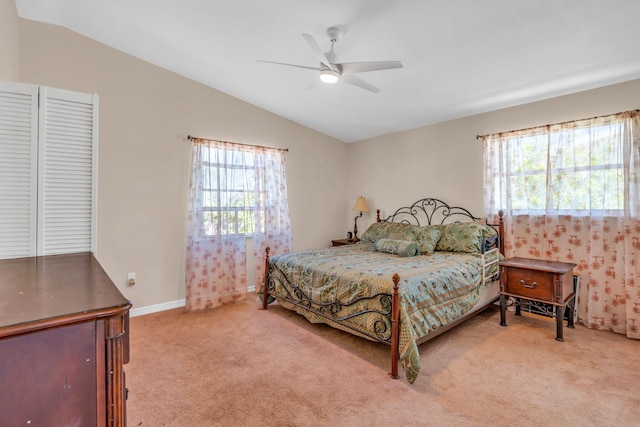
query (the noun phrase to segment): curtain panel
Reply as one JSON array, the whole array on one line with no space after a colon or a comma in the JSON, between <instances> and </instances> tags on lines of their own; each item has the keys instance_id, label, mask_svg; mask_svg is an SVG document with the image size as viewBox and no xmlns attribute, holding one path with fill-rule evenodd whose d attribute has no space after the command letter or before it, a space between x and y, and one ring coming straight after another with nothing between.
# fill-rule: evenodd
<instances>
[{"instance_id":1,"label":"curtain panel","mask_svg":"<svg viewBox=\"0 0 640 427\"><path fill-rule=\"evenodd\" d=\"M283 150L218 141L197 139L192 148L192 175L190 185L190 200L186 257L186 309L191 310L209 309L230 302L247 299L249 285L258 289L264 276L264 259L266 247L270 246L275 253L290 251L292 246L291 226L288 205L284 154ZM247 257L253 257L255 284L249 284L247 277ZM246 252L253 246L251 253Z\"/></svg>"},{"instance_id":2,"label":"curtain panel","mask_svg":"<svg viewBox=\"0 0 640 427\"><path fill-rule=\"evenodd\" d=\"M640 339L640 120L637 110L609 116L498 134L483 136L484 178L484 206L488 217L496 217L498 210L505 210L505 255L576 263L574 274L581 276L578 298L578 321L588 327L624 334L630 338Z\"/></svg>"}]
</instances>

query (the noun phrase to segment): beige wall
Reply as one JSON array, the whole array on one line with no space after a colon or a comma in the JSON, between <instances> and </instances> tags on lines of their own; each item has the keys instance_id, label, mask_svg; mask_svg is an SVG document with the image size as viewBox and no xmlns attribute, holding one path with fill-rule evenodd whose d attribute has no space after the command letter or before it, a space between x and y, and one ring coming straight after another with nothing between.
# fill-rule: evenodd
<instances>
[{"instance_id":1,"label":"beige wall","mask_svg":"<svg viewBox=\"0 0 640 427\"><path fill-rule=\"evenodd\" d=\"M380 208L387 215L397 208L425 196L436 197L468 208L476 215L482 215L482 153L478 135L640 108L640 80L469 117L349 144L342 143L221 93L58 27L20 19L20 63L8 66L12 70L20 70L20 81L86 92L97 92L100 96L99 202L98 213L98 258L116 284L137 307L173 301L184 297L184 251L189 152L185 138L187 134L291 149L286 160L295 249L326 246L330 239L342 237L353 225L353 214L350 210L358 195L365 195L372 211L358 221L360 234L375 220L375 209ZM138 284L131 288L125 284L128 270L137 272Z\"/></svg>"},{"instance_id":2,"label":"beige wall","mask_svg":"<svg viewBox=\"0 0 640 427\"><path fill-rule=\"evenodd\" d=\"M0 81L19 81L19 20L14 0L0 0Z\"/></svg>"},{"instance_id":3,"label":"beige wall","mask_svg":"<svg viewBox=\"0 0 640 427\"><path fill-rule=\"evenodd\" d=\"M239 100L113 49L60 27L20 19L20 79L24 82L99 94L100 100L98 199L98 241L97 258L122 292L138 307L174 301L184 297L184 268L190 153L187 135L291 149L286 155L288 188L295 249L328 246L330 239L343 235L345 212L349 203L342 191L347 175L347 144L328 137ZM128 272L136 272L137 284L131 288L126 284Z\"/></svg>"},{"instance_id":4,"label":"beige wall","mask_svg":"<svg viewBox=\"0 0 640 427\"><path fill-rule=\"evenodd\" d=\"M629 82L464 118L362 141L349 145L349 155L352 160L348 179L351 199L360 193L367 196L371 210L378 208L388 215L401 206L405 206L422 197L436 197L455 205L466 207L479 217L483 212L482 152L480 141L476 140L477 134L486 134L608 114L640 108L640 79ZM365 226L376 219L373 213L359 223Z\"/></svg>"}]
</instances>

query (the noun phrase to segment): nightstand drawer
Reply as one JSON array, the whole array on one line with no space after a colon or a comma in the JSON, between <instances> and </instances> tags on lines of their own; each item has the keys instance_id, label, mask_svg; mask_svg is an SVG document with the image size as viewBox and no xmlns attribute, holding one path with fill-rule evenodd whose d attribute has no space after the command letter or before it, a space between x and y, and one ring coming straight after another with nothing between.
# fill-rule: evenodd
<instances>
[{"instance_id":1,"label":"nightstand drawer","mask_svg":"<svg viewBox=\"0 0 640 427\"><path fill-rule=\"evenodd\" d=\"M505 293L510 294L514 294L526 298L531 298L537 300L552 302L555 301L554 294L554 274L526 269L512 268L506 268L506 274Z\"/></svg>"}]
</instances>

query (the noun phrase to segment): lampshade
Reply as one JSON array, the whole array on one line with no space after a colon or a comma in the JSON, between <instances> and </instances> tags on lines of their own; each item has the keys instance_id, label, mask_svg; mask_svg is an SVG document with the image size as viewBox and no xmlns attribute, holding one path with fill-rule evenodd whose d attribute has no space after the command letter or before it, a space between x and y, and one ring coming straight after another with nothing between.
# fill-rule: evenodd
<instances>
[{"instance_id":1,"label":"lampshade","mask_svg":"<svg viewBox=\"0 0 640 427\"><path fill-rule=\"evenodd\" d=\"M366 203L366 198L360 195L357 199L352 211L367 212L369 212L369 209Z\"/></svg>"},{"instance_id":2,"label":"lampshade","mask_svg":"<svg viewBox=\"0 0 640 427\"><path fill-rule=\"evenodd\" d=\"M329 83L335 83L337 82L339 78L339 74L337 72L330 69L322 69L320 73L320 79L322 82Z\"/></svg>"}]
</instances>

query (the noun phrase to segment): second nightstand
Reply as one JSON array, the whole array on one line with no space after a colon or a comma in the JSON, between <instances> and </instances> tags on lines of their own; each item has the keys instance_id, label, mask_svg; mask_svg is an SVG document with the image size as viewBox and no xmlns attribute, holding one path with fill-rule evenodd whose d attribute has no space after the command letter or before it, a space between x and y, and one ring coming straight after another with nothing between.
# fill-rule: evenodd
<instances>
[{"instance_id":1,"label":"second nightstand","mask_svg":"<svg viewBox=\"0 0 640 427\"><path fill-rule=\"evenodd\" d=\"M521 304L541 303L550 304L555 307L556 329L556 340L563 341L563 319L566 308L568 305L572 314L576 297L573 285L573 269L577 264L515 257L500 262L500 326L507 326L505 318L506 306L506 301L509 296L516 298L516 315L520 315L520 308ZM573 316L569 316L567 327L574 328Z\"/></svg>"},{"instance_id":2,"label":"second nightstand","mask_svg":"<svg viewBox=\"0 0 640 427\"><path fill-rule=\"evenodd\" d=\"M351 245L356 243L360 240L358 239L351 239L353 240L345 239L337 239L330 242L332 242L332 246L338 246Z\"/></svg>"}]
</instances>

